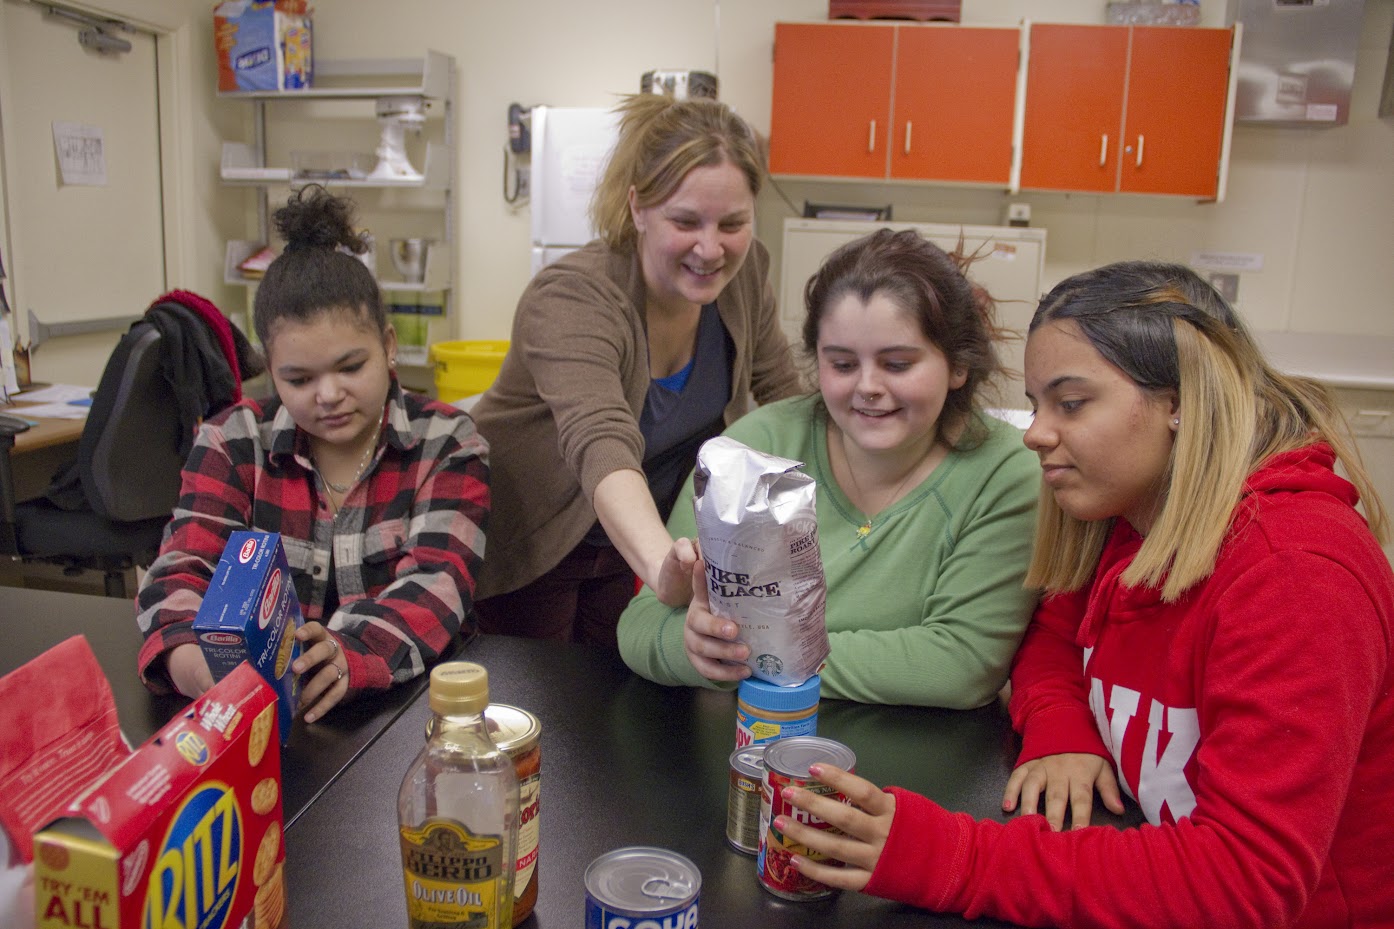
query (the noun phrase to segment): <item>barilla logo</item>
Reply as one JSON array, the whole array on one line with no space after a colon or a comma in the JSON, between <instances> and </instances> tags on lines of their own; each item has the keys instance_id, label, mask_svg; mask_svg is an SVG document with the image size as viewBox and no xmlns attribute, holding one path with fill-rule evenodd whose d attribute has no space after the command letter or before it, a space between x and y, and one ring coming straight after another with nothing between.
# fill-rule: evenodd
<instances>
[{"instance_id":1,"label":"barilla logo","mask_svg":"<svg viewBox=\"0 0 1394 929\"><path fill-rule=\"evenodd\" d=\"M603 929L696 929L698 925L698 903L695 901L686 908L670 914L639 917L611 913L601 908L598 925Z\"/></svg>"},{"instance_id":2,"label":"barilla logo","mask_svg":"<svg viewBox=\"0 0 1394 929\"><path fill-rule=\"evenodd\" d=\"M265 629L273 612L280 594L282 585L282 575L280 569L276 568L272 572L268 580L261 604L259 609L258 622L260 628Z\"/></svg>"},{"instance_id":3,"label":"barilla logo","mask_svg":"<svg viewBox=\"0 0 1394 929\"><path fill-rule=\"evenodd\" d=\"M239 552L238 557L239 562L243 564L247 563L254 555L257 549L258 543L254 537L244 542Z\"/></svg>"},{"instance_id":4,"label":"barilla logo","mask_svg":"<svg viewBox=\"0 0 1394 929\"><path fill-rule=\"evenodd\" d=\"M241 813L233 791L225 784L209 782L188 797L172 821L148 881L146 901L142 923L143 929L222 929L226 924L238 886L243 856Z\"/></svg>"},{"instance_id":5,"label":"barilla logo","mask_svg":"<svg viewBox=\"0 0 1394 929\"><path fill-rule=\"evenodd\" d=\"M233 63L236 70L247 70L268 64L271 60L271 49L267 47L262 47L243 54L237 57Z\"/></svg>"},{"instance_id":6,"label":"barilla logo","mask_svg":"<svg viewBox=\"0 0 1394 929\"><path fill-rule=\"evenodd\" d=\"M201 635L202 640L212 645L236 645L242 643L242 638L239 634L227 632L211 632Z\"/></svg>"}]
</instances>

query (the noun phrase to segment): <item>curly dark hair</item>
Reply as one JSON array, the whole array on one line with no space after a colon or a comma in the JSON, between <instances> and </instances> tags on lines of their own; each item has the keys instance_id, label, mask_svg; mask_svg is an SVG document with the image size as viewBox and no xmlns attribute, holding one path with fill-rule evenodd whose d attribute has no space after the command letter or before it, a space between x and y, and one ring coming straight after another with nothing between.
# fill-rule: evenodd
<instances>
[{"instance_id":1,"label":"curly dark hair","mask_svg":"<svg viewBox=\"0 0 1394 929\"><path fill-rule=\"evenodd\" d=\"M285 251L270 264L256 293L253 315L255 331L264 346L269 346L272 327L281 319L305 323L322 313L331 311L346 312L356 316L364 325L385 334L387 318L379 287L371 271L356 257L369 249L366 235L353 230L354 201L333 195L320 185L309 185L293 193L273 217L276 228L286 242Z\"/></svg>"}]
</instances>

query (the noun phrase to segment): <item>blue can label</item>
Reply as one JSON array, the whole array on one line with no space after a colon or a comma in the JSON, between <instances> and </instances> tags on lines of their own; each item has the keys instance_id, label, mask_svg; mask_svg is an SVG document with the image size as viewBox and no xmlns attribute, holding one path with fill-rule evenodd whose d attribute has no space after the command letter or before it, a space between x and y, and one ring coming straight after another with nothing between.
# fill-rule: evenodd
<instances>
[{"instance_id":1,"label":"blue can label","mask_svg":"<svg viewBox=\"0 0 1394 929\"><path fill-rule=\"evenodd\" d=\"M586 903L586 929L697 929L699 898L695 897L689 902L676 909L665 912L647 912L639 914L628 911L609 910L587 892Z\"/></svg>"}]
</instances>

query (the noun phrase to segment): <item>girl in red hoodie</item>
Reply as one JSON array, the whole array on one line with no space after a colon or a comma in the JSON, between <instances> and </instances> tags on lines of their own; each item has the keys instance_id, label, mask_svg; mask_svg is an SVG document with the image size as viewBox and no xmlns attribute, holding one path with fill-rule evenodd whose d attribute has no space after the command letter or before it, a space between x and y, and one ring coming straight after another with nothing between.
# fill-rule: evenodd
<instances>
[{"instance_id":1,"label":"girl in red hoodie","mask_svg":"<svg viewBox=\"0 0 1394 929\"><path fill-rule=\"evenodd\" d=\"M1281 374L1268 365L1237 315L1210 286L1182 266L1128 261L1069 278L1045 296L1032 321L1026 352L1026 384L1036 417L1024 440L1040 456L1044 485L1029 584L1046 592L1013 666L1010 712L1024 743L1002 807L1023 814L1007 822L977 821L898 788L884 790L830 766L814 766L813 776L844 793L849 805L791 788L787 798L846 833L840 836L781 821L790 838L839 860L843 867L796 858L796 867L816 880L933 909L1041 926L1394 927L1394 888L1388 850L1394 847L1394 689L1391 685L1394 576L1377 540L1385 537L1385 515L1330 395L1315 382ZM1106 807L1121 812L1124 793L1138 804L1148 823L1134 830L1088 825L1096 791Z\"/></svg>"}]
</instances>

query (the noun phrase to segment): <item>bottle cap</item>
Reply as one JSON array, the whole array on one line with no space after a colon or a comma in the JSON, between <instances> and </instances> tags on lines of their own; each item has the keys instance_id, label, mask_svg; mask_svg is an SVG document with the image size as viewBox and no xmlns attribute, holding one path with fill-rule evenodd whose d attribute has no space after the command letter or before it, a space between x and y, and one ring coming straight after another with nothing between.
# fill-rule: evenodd
<instances>
[{"instance_id":1,"label":"bottle cap","mask_svg":"<svg viewBox=\"0 0 1394 929\"><path fill-rule=\"evenodd\" d=\"M808 709L818 706L820 691L820 677L815 674L800 684L791 686L776 685L754 678L748 678L741 681L738 690L738 699L753 707L767 710L784 711Z\"/></svg>"},{"instance_id":2,"label":"bottle cap","mask_svg":"<svg viewBox=\"0 0 1394 929\"><path fill-rule=\"evenodd\" d=\"M457 661L443 663L432 669L429 688L429 702L432 712L443 715L461 715L482 713L489 702L488 678L486 669L480 663Z\"/></svg>"}]
</instances>

